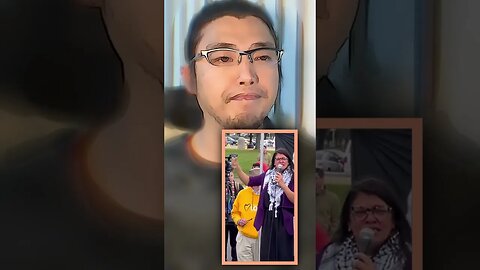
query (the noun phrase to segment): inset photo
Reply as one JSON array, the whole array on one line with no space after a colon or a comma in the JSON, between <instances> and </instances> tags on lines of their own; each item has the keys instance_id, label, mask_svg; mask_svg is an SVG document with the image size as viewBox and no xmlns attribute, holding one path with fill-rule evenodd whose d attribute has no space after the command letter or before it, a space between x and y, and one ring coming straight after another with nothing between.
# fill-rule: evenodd
<instances>
[{"instance_id":1,"label":"inset photo","mask_svg":"<svg viewBox=\"0 0 480 270\"><path fill-rule=\"evenodd\" d=\"M422 157L421 119L373 119L366 121L360 119L344 120L339 125L335 119L327 120L317 120L316 181L316 237L317 270L340 269L422 269Z\"/></svg>"},{"instance_id":2,"label":"inset photo","mask_svg":"<svg viewBox=\"0 0 480 270\"><path fill-rule=\"evenodd\" d=\"M223 148L222 154L224 159L222 185L222 265L298 265L298 215L297 180L298 134L296 130L222 130Z\"/></svg>"}]
</instances>

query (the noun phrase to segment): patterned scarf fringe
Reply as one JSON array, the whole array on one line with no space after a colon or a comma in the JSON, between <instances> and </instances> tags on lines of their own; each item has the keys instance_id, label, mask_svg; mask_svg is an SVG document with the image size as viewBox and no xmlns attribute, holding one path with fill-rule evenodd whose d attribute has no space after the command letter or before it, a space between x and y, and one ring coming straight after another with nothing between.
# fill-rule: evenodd
<instances>
[{"instance_id":1,"label":"patterned scarf fringe","mask_svg":"<svg viewBox=\"0 0 480 270\"><path fill-rule=\"evenodd\" d=\"M273 180L275 176L276 172L274 169L269 169L271 170L268 170L265 176L265 180L269 180L268 181L264 181L264 186L268 184L268 189L267 189L269 196L270 203L269 206L269 211L275 210L274 211L274 217L277 218L277 209L280 204L281 199L281 195L284 193L282 189L275 183L273 183ZM289 185L293 175L292 171L288 168L283 171L282 175L284 181L287 186Z\"/></svg>"},{"instance_id":2,"label":"patterned scarf fringe","mask_svg":"<svg viewBox=\"0 0 480 270\"><path fill-rule=\"evenodd\" d=\"M402 269L406 262L405 256L401 254L400 247L399 235L397 231L396 233L389 238L381 247L377 253L372 259L377 269L388 270L395 270ZM352 235L346 239L340 247L337 255L336 256L336 264L338 270L351 270L354 258L354 254L358 252L358 247Z\"/></svg>"}]
</instances>

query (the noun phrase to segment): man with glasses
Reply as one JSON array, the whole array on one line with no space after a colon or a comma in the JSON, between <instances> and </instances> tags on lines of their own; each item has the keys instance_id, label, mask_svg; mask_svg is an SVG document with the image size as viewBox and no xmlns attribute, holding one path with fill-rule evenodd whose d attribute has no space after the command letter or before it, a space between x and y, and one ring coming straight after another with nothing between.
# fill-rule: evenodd
<instances>
[{"instance_id":1,"label":"man with glasses","mask_svg":"<svg viewBox=\"0 0 480 270\"><path fill-rule=\"evenodd\" d=\"M279 47L278 41L271 22L264 10L253 4L243 1L220 1L204 7L192 20L187 38L185 55L187 64L181 69L182 77L187 91L196 96L198 104L203 113L203 125L191 138L193 147L199 155L210 161L219 162L220 142L221 129L248 129L272 126L267 116L278 95L281 75L280 62L283 52Z\"/></svg>"},{"instance_id":2,"label":"man with glasses","mask_svg":"<svg viewBox=\"0 0 480 270\"><path fill-rule=\"evenodd\" d=\"M222 175L221 168L221 129L237 129L272 128L271 124L267 116L279 94L281 74L280 60L283 54L271 19L263 8L248 1L227 1L214 1L204 6L191 21L185 45L185 55L186 65L180 69L186 90L196 96L198 104L203 113L203 123L200 129L192 134L184 134L167 142L165 146L165 229L166 265L168 269L217 269L220 263L221 253L220 246L205 248L207 244L220 242L220 203L221 194L220 181ZM194 205L190 203L178 204L179 201L194 201L199 203ZM188 261L183 257L188 254Z\"/></svg>"}]
</instances>

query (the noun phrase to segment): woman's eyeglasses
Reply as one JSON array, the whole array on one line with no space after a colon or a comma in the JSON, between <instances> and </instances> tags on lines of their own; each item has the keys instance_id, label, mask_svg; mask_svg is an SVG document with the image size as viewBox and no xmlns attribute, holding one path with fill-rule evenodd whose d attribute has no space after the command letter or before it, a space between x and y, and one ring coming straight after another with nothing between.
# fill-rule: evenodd
<instances>
[{"instance_id":1,"label":"woman's eyeglasses","mask_svg":"<svg viewBox=\"0 0 480 270\"><path fill-rule=\"evenodd\" d=\"M392 207L376 206L371 208L357 207L353 206L355 207L351 207L351 213L353 217L357 219L362 220L366 219L369 213L370 214L371 213L375 218L380 219L381 219L385 217L392 211Z\"/></svg>"}]
</instances>

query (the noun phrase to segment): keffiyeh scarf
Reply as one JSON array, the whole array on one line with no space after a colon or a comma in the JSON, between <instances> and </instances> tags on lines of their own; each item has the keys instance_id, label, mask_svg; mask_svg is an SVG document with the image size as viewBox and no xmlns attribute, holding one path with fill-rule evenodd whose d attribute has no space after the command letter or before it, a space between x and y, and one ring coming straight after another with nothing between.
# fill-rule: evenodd
<instances>
[{"instance_id":1,"label":"keffiyeh scarf","mask_svg":"<svg viewBox=\"0 0 480 270\"><path fill-rule=\"evenodd\" d=\"M284 193L281 187L280 187L273 181L275 177L276 172L275 169L272 169L268 170L265 176L265 180L263 186L268 185L267 191L269 196L269 211L275 210L274 215L276 219L277 217L277 208L280 204L281 200L281 195ZM293 176L293 171L288 168L284 170L282 174L284 182L288 187Z\"/></svg>"},{"instance_id":2,"label":"keffiyeh scarf","mask_svg":"<svg viewBox=\"0 0 480 270\"><path fill-rule=\"evenodd\" d=\"M406 257L401 254L399 237L397 232L388 239L382 246L377 253L372 259L377 269L388 270L399 270L403 269L406 262ZM336 264L336 270L351 270L352 268L354 258L354 254L358 252L358 248L353 236L349 236L337 249L326 249L324 256L326 257L335 256Z\"/></svg>"}]
</instances>

